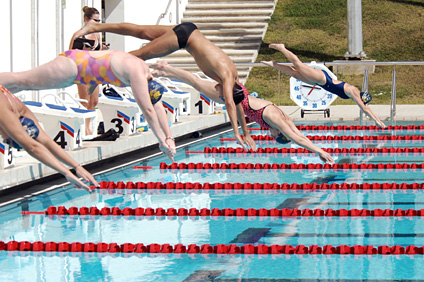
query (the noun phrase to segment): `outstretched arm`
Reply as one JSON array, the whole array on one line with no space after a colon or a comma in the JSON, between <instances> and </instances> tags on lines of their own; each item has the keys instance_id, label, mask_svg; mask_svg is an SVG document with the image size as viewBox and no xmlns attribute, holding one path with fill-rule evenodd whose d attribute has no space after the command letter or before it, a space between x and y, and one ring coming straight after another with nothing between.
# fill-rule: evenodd
<instances>
[{"instance_id":1,"label":"outstretched arm","mask_svg":"<svg viewBox=\"0 0 424 282\"><path fill-rule=\"evenodd\" d=\"M68 169L41 143L31 138L21 125L14 112L7 108L2 110L0 117L0 126L8 135L11 138L24 148L29 154L41 162L57 171L63 175L72 183L76 186L91 191L91 188L89 187L81 181ZM42 139L49 138L41 128L39 127L40 133L37 140ZM98 186L93 177L93 184ZM71 166L74 165L70 160ZM37 126L40 125L36 122ZM35 118L34 116L29 118Z\"/></svg>"},{"instance_id":2,"label":"outstretched arm","mask_svg":"<svg viewBox=\"0 0 424 282\"><path fill-rule=\"evenodd\" d=\"M346 83L345 86L345 92L361 109L365 114L373 120L376 124L382 128L385 128L386 126L378 117L372 110L369 106L364 104L360 96L360 91L354 86Z\"/></svg>"},{"instance_id":3,"label":"outstretched arm","mask_svg":"<svg viewBox=\"0 0 424 282\"><path fill-rule=\"evenodd\" d=\"M165 142L168 146L164 147L160 147L161 151L165 154L174 162L174 157L176 153L176 148L174 139L172 136L171 129L170 129L165 109L161 101L160 101L153 105L157 116L159 121L160 127L162 130L165 136Z\"/></svg>"},{"instance_id":4,"label":"outstretched arm","mask_svg":"<svg viewBox=\"0 0 424 282\"><path fill-rule=\"evenodd\" d=\"M263 117L267 124L268 124L272 127L270 130L274 135L279 134L279 132L283 133L285 136L300 146L305 148L318 154L321 160L325 162L334 163L334 159L326 152L314 144L304 135L300 132L290 118L282 116L282 113L274 107L268 107L264 112Z\"/></svg>"},{"instance_id":5,"label":"outstretched arm","mask_svg":"<svg viewBox=\"0 0 424 282\"><path fill-rule=\"evenodd\" d=\"M170 65L165 61L161 61L154 64L150 65L151 68L154 68L153 75L158 76L170 77L175 78L193 87L198 91L205 95L209 98L217 103L222 104L223 102L220 97L222 95L217 86L218 83L202 79L188 71L178 68L174 67Z\"/></svg>"}]
</instances>

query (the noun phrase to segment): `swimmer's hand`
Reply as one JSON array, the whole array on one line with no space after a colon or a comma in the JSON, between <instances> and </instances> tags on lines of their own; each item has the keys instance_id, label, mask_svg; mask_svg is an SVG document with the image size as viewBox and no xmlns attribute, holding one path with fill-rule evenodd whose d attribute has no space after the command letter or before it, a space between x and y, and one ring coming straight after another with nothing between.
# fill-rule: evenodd
<instances>
[{"instance_id":1,"label":"swimmer's hand","mask_svg":"<svg viewBox=\"0 0 424 282\"><path fill-rule=\"evenodd\" d=\"M250 134L249 135L245 135L243 139L247 146L251 148L254 151L258 150L257 149L256 144Z\"/></svg>"},{"instance_id":2,"label":"swimmer's hand","mask_svg":"<svg viewBox=\"0 0 424 282\"><path fill-rule=\"evenodd\" d=\"M149 67L154 69L154 71L152 71L152 75L156 77L162 76L163 77L175 77L169 70L170 67L167 61L163 60L150 65L149 66Z\"/></svg>"},{"instance_id":3,"label":"swimmer's hand","mask_svg":"<svg viewBox=\"0 0 424 282\"><path fill-rule=\"evenodd\" d=\"M174 143L174 141L169 139L168 139L163 143L159 144L159 147L162 152L169 158L170 158L173 163L174 161L174 157L176 153L176 151L175 144L172 145L171 142Z\"/></svg>"},{"instance_id":4,"label":"swimmer's hand","mask_svg":"<svg viewBox=\"0 0 424 282\"><path fill-rule=\"evenodd\" d=\"M319 155L320 159L324 162L327 162L331 164L334 164L335 162L333 158L328 153L324 151L320 152Z\"/></svg>"},{"instance_id":5,"label":"swimmer's hand","mask_svg":"<svg viewBox=\"0 0 424 282\"><path fill-rule=\"evenodd\" d=\"M241 134L234 134L236 142L237 142L237 144L241 145L245 150L249 150L248 146L246 144L243 140L241 136L239 135Z\"/></svg>"},{"instance_id":6,"label":"swimmer's hand","mask_svg":"<svg viewBox=\"0 0 424 282\"><path fill-rule=\"evenodd\" d=\"M91 173L89 173L86 169L79 165L74 169L76 170L76 174L80 177L85 181L91 183L96 187L98 187L100 186Z\"/></svg>"},{"instance_id":7,"label":"swimmer's hand","mask_svg":"<svg viewBox=\"0 0 424 282\"><path fill-rule=\"evenodd\" d=\"M89 192L93 192L93 191L89 186L85 184L79 179L71 172L69 170L69 172L65 174L65 176L70 183L75 185L76 188L82 188L88 191Z\"/></svg>"}]
</instances>

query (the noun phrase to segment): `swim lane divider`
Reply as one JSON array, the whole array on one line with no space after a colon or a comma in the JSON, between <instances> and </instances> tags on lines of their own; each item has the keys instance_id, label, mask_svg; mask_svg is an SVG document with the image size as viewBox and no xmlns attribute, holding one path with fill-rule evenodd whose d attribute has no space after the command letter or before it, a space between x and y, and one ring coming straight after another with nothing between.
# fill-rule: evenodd
<instances>
[{"instance_id":1,"label":"swim lane divider","mask_svg":"<svg viewBox=\"0 0 424 282\"><path fill-rule=\"evenodd\" d=\"M336 135L332 136L328 135L306 135L307 138L313 141L420 141L424 140L424 135L367 135L363 136L341 135L342 136ZM251 135L252 139L256 141L276 141L273 137L269 135ZM235 138L220 138L221 143L229 141L235 141Z\"/></svg>"},{"instance_id":2,"label":"swim lane divider","mask_svg":"<svg viewBox=\"0 0 424 282\"><path fill-rule=\"evenodd\" d=\"M226 170L289 170L316 170L320 169L329 170L360 170L367 169L390 170L424 170L424 163L415 164L417 163L410 164L406 163L387 163L381 164L366 163L354 164L356 163L331 164L327 163L323 164L320 163L316 164L311 163L305 164L298 164L294 163L288 164L284 163L280 164L271 164L267 163L263 164L259 163L254 164L252 163L212 163L214 164L206 163L173 163L169 165L163 162L160 165L160 169L172 171L184 169L193 170L219 170L217 169Z\"/></svg>"},{"instance_id":3,"label":"swim lane divider","mask_svg":"<svg viewBox=\"0 0 424 282\"><path fill-rule=\"evenodd\" d=\"M277 183L211 183L169 182L165 183L159 182L126 182L100 181L98 189L167 189L171 190L178 189L207 190L387 190L391 189L412 190L417 190L424 189L424 183L360 183L362 184L354 183L330 183L332 184L324 183L320 184L316 183L305 183L301 184L295 183L290 184L286 183L279 184Z\"/></svg>"},{"instance_id":4,"label":"swim lane divider","mask_svg":"<svg viewBox=\"0 0 424 282\"><path fill-rule=\"evenodd\" d=\"M392 126L390 125L383 129L374 125L367 126L353 125L349 126L345 125L335 125L337 126L331 125L299 125L296 127L300 130L317 130L321 131L321 130L325 131L346 130L346 131L357 130L363 131L364 130L376 130L380 131L399 130L408 130L412 131L419 130L424 130L424 125L412 125ZM261 128L263 127L259 128L249 128L250 131L265 130L269 130L266 128Z\"/></svg>"},{"instance_id":5,"label":"swim lane divider","mask_svg":"<svg viewBox=\"0 0 424 282\"><path fill-rule=\"evenodd\" d=\"M420 217L424 216L424 209L417 210L411 209L406 210L400 209L353 209L349 210L345 209L298 209L289 209L285 208L281 209L274 208L270 209L261 208L257 209L250 208L246 209L240 208L234 209L228 208L220 209L216 208L210 209L204 208L200 209L192 208L188 209L182 208L177 209L173 208L164 209L162 208L144 208L138 207L133 209L128 207L121 209L117 207L104 207L99 210L97 207L74 207L66 208L63 206L56 207L51 205L45 212L35 211L21 211L22 215L38 214L42 213L49 216L58 215L69 215L114 216L208 216L217 217L222 216L229 217L233 216L248 217L286 217L290 216L295 217L394 217Z\"/></svg>"},{"instance_id":6,"label":"swim lane divider","mask_svg":"<svg viewBox=\"0 0 424 282\"><path fill-rule=\"evenodd\" d=\"M186 155L197 154L297 154L301 154L305 153L310 154L315 152L313 152L303 148L259 148L255 151L251 150L253 149L246 150L243 148L236 148L214 147L210 148L206 146L203 151L186 151ZM424 147L418 148L419 147L407 148L397 148L391 147L389 148L325 148L321 148L325 151L331 154L379 154L379 153L388 155L395 154L400 154L412 153L418 155L424 154Z\"/></svg>"},{"instance_id":7,"label":"swim lane divider","mask_svg":"<svg viewBox=\"0 0 424 282\"><path fill-rule=\"evenodd\" d=\"M38 241L34 242L24 241L12 241L6 242L0 241L0 251L49 252L69 253L80 252L113 253L163 253L168 254L172 253L177 254L249 254L256 255L283 254L292 255L290 254L304 255L311 254L316 255L320 254L327 255L424 255L424 246L419 247L414 245L404 246L397 245L391 246L384 245L380 246L364 245L353 245L355 246L341 245L337 246L327 245L322 246L316 245L304 246L306 245L258 245L248 244L240 246L235 244L228 245L224 244L213 245L207 244L200 245L194 244L187 245L179 244L174 245L166 244L154 244L145 245L141 243L134 244L130 243L119 244L117 243L98 243L88 242L84 243L76 242L44 242Z\"/></svg>"}]
</instances>

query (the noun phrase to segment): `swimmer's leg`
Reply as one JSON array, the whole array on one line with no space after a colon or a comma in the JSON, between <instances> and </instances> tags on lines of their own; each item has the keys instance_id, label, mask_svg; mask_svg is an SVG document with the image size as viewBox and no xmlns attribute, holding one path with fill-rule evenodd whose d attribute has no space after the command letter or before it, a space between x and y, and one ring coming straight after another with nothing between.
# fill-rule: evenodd
<instances>
[{"instance_id":1,"label":"swimmer's leg","mask_svg":"<svg viewBox=\"0 0 424 282\"><path fill-rule=\"evenodd\" d=\"M13 93L25 90L31 90L54 89L67 87L73 84L73 81L76 77L78 73L77 67L72 59L62 56L58 56L53 60L36 68L27 71L19 72L10 72L0 73L0 84L7 88Z\"/></svg>"}]
</instances>

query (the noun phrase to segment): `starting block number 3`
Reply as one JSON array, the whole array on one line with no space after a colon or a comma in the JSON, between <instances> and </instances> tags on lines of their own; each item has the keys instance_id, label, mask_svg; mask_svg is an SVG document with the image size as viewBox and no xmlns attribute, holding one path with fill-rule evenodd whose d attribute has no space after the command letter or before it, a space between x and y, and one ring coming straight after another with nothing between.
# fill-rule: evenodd
<instances>
[{"instance_id":1,"label":"starting block number 3","mask_svg":"<svg viewBox=\"0 0 424 282\"><path fill-rule=\"evenodd\" d=\"M136 132L136 126L135 117L133 116L131 116L129 124L127 125L124 124L125 120L120 118L113 118L111 121L112 125L113 123L117 129L117 131L120 135L123 134L126 128L129 130L129 133L126 132L126 134L132 134Z\"/></svg>"}]
</instances>

